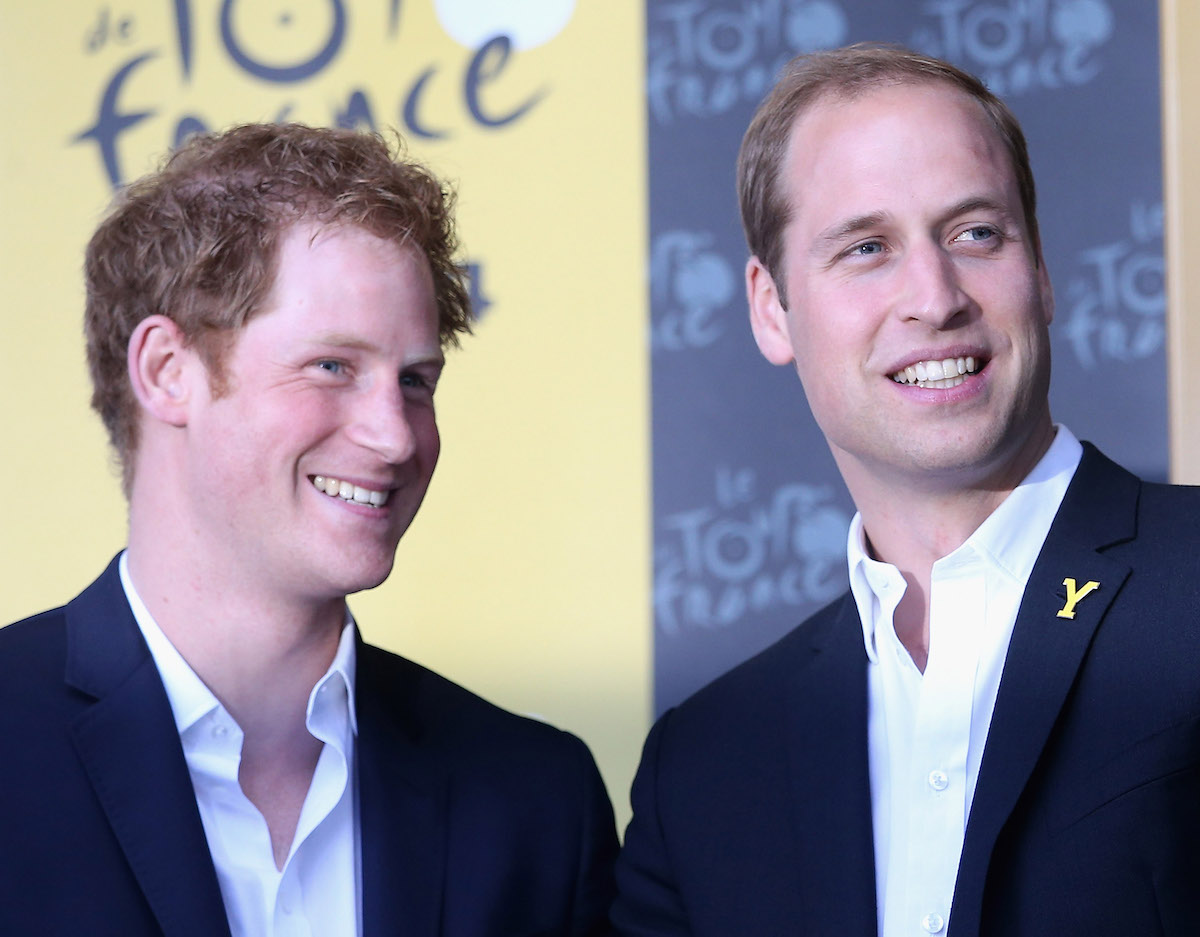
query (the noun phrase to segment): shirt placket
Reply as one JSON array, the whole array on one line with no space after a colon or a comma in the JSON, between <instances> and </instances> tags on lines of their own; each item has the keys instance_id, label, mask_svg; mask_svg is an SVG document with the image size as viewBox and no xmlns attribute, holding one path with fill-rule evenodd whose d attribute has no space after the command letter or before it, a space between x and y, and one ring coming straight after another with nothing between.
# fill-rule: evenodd
<instances>
[{"instance_id":1,"label":"shirt placket","mask_svg":"<svg viewBox=\"0 0 1200 937\"><path fill-rule=\"evenodd\" d=\"M919 937L946 933L967 816L967 764L975 672L978 658L978 620L984 609L985 582L982 567L969 550L935 564L930 591L930 652L918 699L909 767L902 781L910 809L907 866L911 870L902 931Z\"/></svg>"}]
</instances>

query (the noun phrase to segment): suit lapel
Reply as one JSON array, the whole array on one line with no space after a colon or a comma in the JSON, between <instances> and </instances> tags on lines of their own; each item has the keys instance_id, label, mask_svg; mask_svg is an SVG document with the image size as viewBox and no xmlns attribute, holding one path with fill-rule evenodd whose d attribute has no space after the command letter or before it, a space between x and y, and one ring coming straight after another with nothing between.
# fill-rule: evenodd
<instances>
[{"instance_id":1,"label":"suit lapel","mask_svg":"<svg viewBox=\"0 0 1200 937\"><path fill-rule=\"evenodd\" d=\"M1033 771L1079 671L1094 634L1131 571L1097 551L1133 537L1139 481L1085 443L1085 453L1027 583L1007 655L966 832L952 911L953 932L967 935L979 931L985 879L998 834L1012 812ZM1099 585L1083 594L1090 581ZM1073 618L1058 614L1072 611Z\"/></svg>"},{"instance_id":2,"label":"suit lapel","mask_svg":"<svg viewBox=\"0 0 1200 937\"><path fill-rule=\"evenodd\" d=\"M72 724L73 741L101 806L143 892L166 937L210 937L229 933L224 907L172 713L163 685L127 604L114 560L103 575L67 607L68 656L66 681L95 699Z\"/></svg>"},{"instance_id":3,"label":"suit lapel","mask_svg":"<svg viewBox=\"0 0 1200 937\"><path fill-rule=\"evenodd\" d=\"M356 704L359 727L357 750L363 896L363 935L367 937L402 934L408 937L433 937L440 933L448 830L448 782L441 767L419 743L420 729L415 720L414 681L403 679L403 674L385 664L393 659L359 641Z\"/></svg>"},{"instance_id":4,"label":"suit lapel","mask_svg":"<svg viewBox=\"0 0 1200 937\"><path fill-rule=\"evenodd\" d=\"M793 809L799 853L798 874L804 894L805 931L860 935L876 935L877 925L872 821L868 765L866 660L861 627L853 599L848 594L836 609L823 616L809 639L807 663L799 660L788 712Z\"/></svg>"}]
</instances>

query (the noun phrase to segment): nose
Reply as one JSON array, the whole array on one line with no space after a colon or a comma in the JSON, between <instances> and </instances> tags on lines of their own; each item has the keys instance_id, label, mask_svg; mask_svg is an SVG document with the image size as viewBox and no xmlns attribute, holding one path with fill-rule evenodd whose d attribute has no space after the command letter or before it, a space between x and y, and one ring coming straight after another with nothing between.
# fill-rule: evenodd
<instances>
[{"instance_id":1,"label":"nose","mask_svg":"<svg viewBox=\"0 0 1200 937\"><path fill-rule=\"evenodd\" d=\"M903 280L897 295L897 312L905 320L921 321L935 329L946 329L968 308L970 301L961 284L953 258L936 244L919 246L909 251L901 267Z\"/></svg>"},{"instance_id":2,"label":"nose","mask_svg":"<svg viewBox=\"0 0 1200 937\"><path fill-rule=\"evenodd\" d=\"M401 464L413 457L418 447L418 431L417 422L421 417L417 407L406 400L400 387L394 384L387 386L380 384L360 394L354 404L352 416L347 428L347 435L355 443L378 454L386 463L394 465ZM432 413L427 417L432 422Z\"/></svg>"}]
</instances>

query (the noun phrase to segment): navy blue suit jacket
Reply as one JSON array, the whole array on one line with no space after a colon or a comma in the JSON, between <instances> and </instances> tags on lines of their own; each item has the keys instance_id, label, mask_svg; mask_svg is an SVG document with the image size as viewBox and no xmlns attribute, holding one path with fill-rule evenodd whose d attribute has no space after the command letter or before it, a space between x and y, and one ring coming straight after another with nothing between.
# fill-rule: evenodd
<instances>
[{"instance_id":1,"label":"navy blue suit jacket","mask_svg":"<svg viewBox=\"0 0 1200 937\"><path fill-rule=\"evenodd\" d=\"M1085 453L1027 584L1010 645L967 827L948 928L949 937L984 935L1086 937L1200 934L1200 490L1145 484L1085 444ZM619 932L628 935L875 935L877 926L867 736L867 664L857 609L848 593L766 650L663 716L650 733L633 790L634 813L617 871L619 895L612 916ZM1101 584L1065 619L1066 579Z\"/></svg>"},{"instance_id":2,"label":"navy blue suit jacket","mask_svg":"<svg viewBox=\"0 0 1200 937\"><path fill-rule=\"evenodd\" d=\"M218 937L229 933L219 888L165 689L126 602L114 561L100 578L68 605L0 630L0 935ZM617 847L611 808L591 755L581 740L551 727L504 712L426 669L359 641L356 679L357 745L363 888L363 921L365 937L473 937L555 935L577 937L603 932L612 891L611 866Z\"/></svg>"}]
</instances>

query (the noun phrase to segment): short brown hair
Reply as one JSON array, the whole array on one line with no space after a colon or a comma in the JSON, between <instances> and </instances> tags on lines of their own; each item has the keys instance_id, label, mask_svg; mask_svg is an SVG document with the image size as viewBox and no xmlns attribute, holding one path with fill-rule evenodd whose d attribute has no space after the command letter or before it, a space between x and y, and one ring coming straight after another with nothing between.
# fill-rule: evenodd
<instances>
[{"instance_id":1,"label":"short brown hair","mask_svg":"<svg viewBox=\"0 0 1200 937\"><path fill-rule=\"evenodd\" d=\"M874 43L863 43L799 56L787 63L778 81L757 109L743 139L738 159L737 181L742 221L749 249L768 269L782 296L785 289L781 268L783 235L792 212L779 183L781 168L795 122L807 109L825 96L852 99L882 84L942 83L958 89L977 100L1005 145L1011 159L1035 258L1040 260L1040 241L1036 217L1036 192L1024 135L1013 112L977 78L946 62L898 46Z\"/></svg>"},{"instance_id":2,"label":"short brown hair","mask_svg":"<svg viewBox=\"0 0 1200 937\"><path fill-rule=\"evenodd\" d=\"M377 134L290 124L250 124L192 137L156 171L122 189L88 245L85 256L87 357L93 386L92 405L103 420L122 466L125 491L130 489L137 443L138 409L127 374L127 345L140 320L157 313L172 318L205 358L216 393L222 390L222 355L234 332L259 313L274 281L279 244L286 229L302 220L358 226L377 236L417 248L430 262L442 345L457 345L459 333L470 332L470 307L464 269L454 258L458 246L452 215L454 196L427 169L403 157Z\"/></svg>"}]
</instances>

